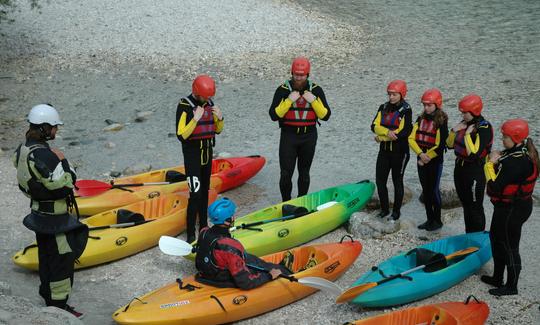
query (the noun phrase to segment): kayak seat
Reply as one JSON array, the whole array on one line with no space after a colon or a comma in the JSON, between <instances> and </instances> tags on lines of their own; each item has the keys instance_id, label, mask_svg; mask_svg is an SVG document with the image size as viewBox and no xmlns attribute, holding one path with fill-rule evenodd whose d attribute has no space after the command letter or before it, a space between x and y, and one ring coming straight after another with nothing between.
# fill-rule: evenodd
<instances>
[{"instance_id":1,"label":"kayak seat","mask_svg":"<svg viewBox=\"0 0 540 325\"><path fill-rule=\"evenodd\" d=\"M119 209L117 212L117 223L139 222L141 222L145 220L144 216L142 214L134 212L129 210L123 209Z\"/></svg>"},{"instance_id":2,"label":"kayak seat","mask_svg":"<svg viewBox=\"0 0 540 325\"><path fill-rule=\"evenodd\" d=\"M407 253L406 255L415 254L416 262L416 266L427 265L423 270L429 273L433 272L438 271L448 266L447 261L444 255L424 248L415 248Z\"/></svg>"},{"instance_id":3,"label":"kayak seat","mask_svg":"<svg viewBox=\"0 0 540 325\"><path fill-rule=\"evenodd\" d=\"M165 182L175 183L178 182L184 181L187 179L186 175L174 170L170 170L166 172L165 177Z\"/></svg>"},{"instance_id":4,"label":"kayak seat","mask_svg":"<svg viewBox=\"0 0 540 325\"><path fill-rule=\"evenodd\" d=\"M319 261L316 256L316 250L312 247L300 247L295 251L293 267L292 272L297 273L313 267L317 265Z\"/></svg>"},{"instance_id":5,"label":"kayak seat","mask_svg":"<svg viewBox=\"0 0 540 325\"><path fill-rule=\"evenodd\" d=\"M308 209L302 206L296 206L288 204L283 204L282 207L282 216L289 216L294 215L295 217L299 217L310 213Z\"/></svg>"}]
</instances>

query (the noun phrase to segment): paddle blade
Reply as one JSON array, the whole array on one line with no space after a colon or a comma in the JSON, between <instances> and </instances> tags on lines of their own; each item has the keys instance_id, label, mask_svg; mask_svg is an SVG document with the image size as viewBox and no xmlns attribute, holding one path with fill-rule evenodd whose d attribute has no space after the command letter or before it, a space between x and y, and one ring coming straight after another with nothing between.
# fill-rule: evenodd
<instances>
[{"instance_id":1,"label":"paddle blade","mask_svg":"<svg viewBox=\"0 0 540 325\"><path fill-rule=\"evenodd\" d=\"M94 196L102 193L112 188L111 184L105 182L94 180L77 180L75 184L77 189L76 194L81 197Z\"/></svg>"},{"instance_id":2,"label":"paddle blade","mask_svg":"<svg viewBox=\"0 0 540 325\"><path fill-rule=\"evenodd\" d=\"M339 304L347 302L352 300L357 297L357 296L370 289L377 286L377 282L370 282L372 283L368 283L360 285L350 288L337 297L336 302L337 303Z\"/></svg>"},{"instance_id":3,"label":"paddle blade","mask_svg":"<svg viewBox=\"0 0 540 325\"><path fill-rule=\"evenodd\" d=\"M323 278L317 277L305 277L301 278L298 278L298 282L301 284L321 290L333 295L337 296L341 294L342 290L339 286L332 282Z\"/></svg>"},{"instance_id":4,"label":"paddle blade","mask_svg":"<svg viewBox=\"0 0 540 325\"><path fill-rule=\"evenodd\" d=\"M179 256L186 256L191 254L193 247L188 243L179 239L173 237L167 236L161 236L159 242L159 247L162 252L168 255Z\"/></svg>"},{"instance_id":5,"label":"paddle blade","mask_svg":"<svg viewBox=\"0 0 540 325\"><path fill-rule=\"evenodd\" d=\"M475 252L479 250L479 247L469 247L455 252L444 257L448 260L456 257L470 254Z\"/></svg>"}]
</instances>

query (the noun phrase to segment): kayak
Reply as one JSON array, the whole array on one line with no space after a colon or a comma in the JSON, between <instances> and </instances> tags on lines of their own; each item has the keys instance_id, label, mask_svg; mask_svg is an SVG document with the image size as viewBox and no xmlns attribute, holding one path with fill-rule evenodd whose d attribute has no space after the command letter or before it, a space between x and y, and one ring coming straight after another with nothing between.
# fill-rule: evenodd
<instances>
[{"instance_id":1,"label":"kayak","mask_svg":"<svg viewBox=\"0 0 540 325\"><path fill-rule=\"evenodd\" d=\"M471 247L478 247L476 252L448 260L448 266L441 269L428 272L424 270L419 270L378 285L368 290L354 298L353 303L366 307L385 307L403 304L428 297L448 289L464 280L477 271L491 259L491 252L489 232L477 232L449 237L426 244L418 247L440 253L446 256L460 250ZM368 283L378 282L389 276L398 274L416 267L416 252L409 255L405 252L391 258L364 274L354 283L353 287Z\"/></svg>"},{"instance_id":2,"label":"kayak","mask_svg":"<svg viewBox=\"0 0 540 325\"><path fill-rule=\"evenodd\" d=\"M361 182L332 187L262 209L239 218L235 220L235 225L238 229L231 233L232 237L241 242L247 252L256 256L260 256L276 252L303 244L321 236L333 230L346 222L355 211L362 209L372 196L375 186L372 182L366 180ZM309 213L299 217L295 217L281 221L267 222L271 220L284 217L284 207L287 205L300 208ZM242 230L242 225L269 222ZM193 260L196 255L192 254L186 258Z\"/></svg>"},{"instance_id":3,"label":"kayak","mask_svg":"<svg viewBox=\"0 0 540 325\"><path fill-rule=\"evenodd\" d=\"M484 302L480 302L473 297L475 301L470 301L471 296L464 302L447 302L415 307L388 313L353 322L345 323L352 325L391 325L395 324L406 325L428 325L432 324L445 325L473 325L484 324L489 315L489 306Z\"/></svg>"},{"instance_id":4,"label":"kayak","mask_svg":"<svg viewBox=\"0 0 540 325\"><path fill-rule=\"evenodd\" d=\"M85 268L120 259L150 248L156 246L161 235L175 236L185 230L187 207L189 196L187 192L165 194L156 198L139 201L130 205L100 213L80 221L88 225L90 229L94 227L105 227L105 229L91 230L86 248L75 264L76 269ZM11 258L16 265L33 270L38 270L38 250L35 242L17 253ZM216 190L209 190L209 205L217 198ZM132 226L112 228L106 226L127 223L136 224Z\"/></svg>"},{"instance_id":5,"label":"kayak","mask_svg":"<svg viewBox=\"0 0 540 325\"><path fill-rule=\"evenodd\" d=\"M243 290L236 288L218 288L198 282L192 276L173 282L138 298L114 312L113 319L120 324L218 324L232 322L251 317L285 306L314 293L317 289L281 278L274 280L254 289L248 290ZM299 279L305 277L321 277L331 281L336 279L349 268L361 252L362 246L358 241L344 241L340 243L332 243L313 245L294 248L290 251L294 257L292 267L293 275ZM266 262L279 263L288 252L284 251L263 257ZM182 283L182 290L178 284Z\"/></svg>"},{"instance_id":6,"label":"kayak","mask_svg":"<svg viewBox=\"0 0 540 325\"><path fill-rule=\"evenodd\" d=\"M87 216L130 204L138 201L188 189L187 181L185 181L185 166L174 167L156 170L136 175L118 178L114 180L114 184L130 184L164 182L170 181L172 184L147 186L127 187L122 189L114 188L107 190L100 194L94 196L78 197L76 199L80 215ZM265 158L261 156L248 156L244 157L224 158L217 158L212 161L212 173L210 183L210 188L214 189L219 193L223 192L241 185L254 176L261 170L265 163Z\"/></svg>"}]
</instances>

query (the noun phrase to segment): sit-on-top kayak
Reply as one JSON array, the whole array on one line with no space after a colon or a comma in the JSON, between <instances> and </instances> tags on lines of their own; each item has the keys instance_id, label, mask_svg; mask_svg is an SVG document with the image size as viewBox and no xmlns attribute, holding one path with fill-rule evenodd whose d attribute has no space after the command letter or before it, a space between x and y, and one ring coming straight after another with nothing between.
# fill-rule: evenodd
<instances>
[{"instance_id":1,"label":"sit-on-top kayak","mask_svg":"<svg viewBox=\"0 0 540 325\"><path fill-rule=\"evenodd\" d=\"M449 237L426 244L419 247L447 256L455 252L471 247L477 247L478 251L447 260L448 266L436 271L425 272L427 268L409 273L405 276L396 278L378 285L358 295L352 302L365 307L384 307L398 305L425 298L448 289L464 280L477 271L491 258L491 252L489 232L477 232ZM393 275L399 274L418 266L416 261L417 255L416 251L408 255L408 251L389 259L361 276L351 287L354 287L369 283L375 283Z\"/></svg>"},{"instance_id":2,"label":"sit-on-top kayak","mask_svg":"<svg viewBox=\"0 0 540 325\"><path fill-rule=\"evenodd\" d=\"M186 216L189 194L184 192L166 194L162 196L137 202L130 205L100 213L80 221L88 225L90 229L97 227L103 227L104 229L91 230L87 245L83 253L75 264L75 269L84 268L124 258L157 245L159 239L162 235L175 236L182 232L186 227ZM26 248L16 253L12 258L13 262L19 266L33 270L38 270L38 249L35 242ZM209 190L209 204L215 200L217 195L216 190ZM122 223L127 227L106 227L110 225L117 225Z\"/></svg>"},{"instance_id":3,"label":"sit-on-top kayak","mask_svg":"<svg viewBox=\"0 0 540 325\"><path fill-rule=\"evenodd\" d=\"M485 323L489 315L489 306L484 302L479 302L473 296L474 302L470 297L464 302L446 302L404 309L388 313L345 324L350 325L392 325L396 324L405 325L429 325L433 324L442 325L480 325Z\"/></svg>"},{"instance_id":4,"label":"sit-on-top kayak","mask_svg":"<svg viewBox=\"0 0 540 325\"><path fill-rule=\"evenodd\" d=\"M235 225L238 229L232 232L232 237L241 242L247 252L257 256L265 255L300 245L319 237L337 228L349 219L352 213L364 207L372 196L375 187L373 183L366 180L361 182L332 187L262 209L235 220ZM306 214L299 217L284 215L284 205L291 205L304 210ZM252 223L263 223L243 230L241 226ZM283 217L293 217L285 220L270 221ZM193 254L186 257L194 260Z\"/></svg>"},{"instance_id":5,"label":"sit-on-top kayak","mask_svg":"<svg viewBox=\"0 0 540 325\"><path fill-rule=\"evenodd\" d=\"M169 176L183 176L185 169L184 165L157 170L131 176L118 178L114 180L114 184L130 184L164 182L171 181L171 184L163 185L154 185L131 187L127 187L123 189L115 188L107 190L100 194L93 196L77 197L76 199L80 215L91 215L133 203L138 201L188 189L187 181L183 180L173 179ZM265 158L261 156L248 156L246 157L218 158L213 160L212 165L212 171L210 188L214 189L220 193L241 185L259 172L265 164Z\"/></svg>"},{"instance_id":6,"label":"sit-on-top kayak","mask_svg":"<svg viewBox=\"0 0 540 325\"><path fill-rule=\"evenodd\" d=\"M220 288L207 285L196 281L193 276L181 279L182 290L177 281L137 298L127 305L117 310L113 315L114 321L121 324L214 324L228 323L255 316L281 307L314 293L316 289L283 278L279 278L252 290L243 290L236 288ZM361 244L356 241L351 242L346 240L341 243L331 243L300 247L291 250L294 260L292 269L294 277L299 279L305 277L319 277L329 280L334 280L347 270L361 252ZM282 260L286 252L281 252L266 256L262 259L277 264Z\"/></svg>"}]
</instances>

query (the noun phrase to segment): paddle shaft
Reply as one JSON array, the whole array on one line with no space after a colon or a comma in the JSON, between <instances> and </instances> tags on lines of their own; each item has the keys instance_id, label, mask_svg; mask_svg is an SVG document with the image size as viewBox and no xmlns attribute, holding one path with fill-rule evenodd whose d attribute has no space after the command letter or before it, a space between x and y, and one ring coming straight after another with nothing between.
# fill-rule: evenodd
<instances>
[{"instance_id":1,"label":"paddle shaft","mask_svg":"<svg viewBox=\"0 0 540 325\"><path fill-rule=\"evenodd\" d=\"M244 223L238 226L231 227L229 231L234 231L238 229L243 229L251 227L269 223L277 221L288 220L294 218L298 216L293 215L289 215L289 216L282 217L265 220L246 224Z\"/></svg>"},{"instance_id":2,"label":"paddle shaft","mask_svg":"<svg viewBox=\"0 0 540 325\"><path fill-rule=\"evenodd\" d=\"M116 224L114 224L102 226L93 227L89 228L89 231L96 230L106 229L111 228L121 228L133 226L143 224L152 221L156 220L154 219L148 219L150 220L146 220L137 222L131 222Z\"/></svg>"},{"instance_id":3,"label":"paddle shaft","mask_svg":"<svg viewBox=\"0 0 540 325\"><path fill-rule=\"evenodd\" d=\"M163 185L167 185L172 183L170 182L150 182L148 183L139 183L121 184L111 184L111 188L134 187L139 186L144 186Z\"/></svg>"},{"instance_id":4,"label":"paddle shaft","mask_svg":"<svg viewBox=\"0 0 540 325\"><path fill-rule=\"evenodd\" d=\"M286 279L292 282L298 282L298 279L297 279L293 276L286 275L282 273L280 273L278 277L281 277ZM265 268L250 264L246 264L248 267L261 271L268 273L270 273L270 271Z\"/></svg>"}]
</instances>

